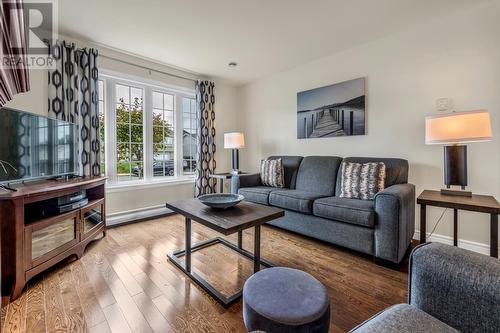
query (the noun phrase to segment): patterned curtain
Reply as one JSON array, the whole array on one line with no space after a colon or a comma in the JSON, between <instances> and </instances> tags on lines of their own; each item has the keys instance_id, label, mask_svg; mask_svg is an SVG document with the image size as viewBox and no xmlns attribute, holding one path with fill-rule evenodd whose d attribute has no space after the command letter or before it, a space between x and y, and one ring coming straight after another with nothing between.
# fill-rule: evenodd
<instances>
[{"instance_id":1,"label":"patterned curtain","mask_svg":"<svg viewBox=\"0 0 500 333\"><path fill-rule=\"evenodd\" d=\"M75 123L79 132L78 152L80 156L80 168L82 176L97 176L101 175L100 166L99 113L98 106L98 70L97 65L98 51L94 49L77 49L74 43L68 43L64 41L57 41L49 46L49 51L56 62L56 67L48 72L48 109L49 115L59 119Z\"/></svg>"},{"instance_id":2,"label":"patterned curtain","mask_svg":"<svg viewBox=\"0 0 500 333\"><path fill-rule=\"evenodd\" d=\"M216 184L214 179L209 177L209 175L215 173L216 166L215 155L216 150L215 137L216 133L215 128L215 96L214 92L215 84L209 81L197 81L196 88L197 101L199 109L199 117L197 145L196 181L195 186L195 195L198 196L204 194L215 193Z\"/></svg>"},{"instance_id":3,"label":"patterned curtain","mask_svg":"<svg viewBox=\"0 0 500 333\"><path fill-rule=\"evenodd\" d=\"M2 1L0 8L0 32L1 36L0 49L0 58L1 62L0 69L0 107L12 99L16 94L29 91L29 72L26 63L26 56L27 48L25 27L23 13L23 2L20 0L14 1Z\"/></svg>"}]
</instances>

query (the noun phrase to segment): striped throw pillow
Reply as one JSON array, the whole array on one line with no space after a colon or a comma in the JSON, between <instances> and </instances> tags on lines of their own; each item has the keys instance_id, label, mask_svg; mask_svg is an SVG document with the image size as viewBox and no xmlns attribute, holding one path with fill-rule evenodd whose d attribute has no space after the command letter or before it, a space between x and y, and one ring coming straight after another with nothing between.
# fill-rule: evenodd
<instances>
[{"instance_id":1,"label":"striped throw pillow","mask_svg":"<svg viewBox=\"0 0 500 333\"><path fill-rule=\"evenodd\" d=\"M268 186L282 188L284 187L284 171L281 159L267 159L261 161L260 174L261 182L264 186Z\"/></svg>"},{"instance_id":2,"label":"striped throw pillow","mask_svg":"<svg viewBox=\"0 0 500 333\"><path fill-rule=\"evenodd\" d=\"M343 162L341 171L341 190L340 197L347 198L352 198L366 200L372 200L377 193L385 188L386 165L382 162L359 163L347 162Z\"/></svg>"}]
</instances>

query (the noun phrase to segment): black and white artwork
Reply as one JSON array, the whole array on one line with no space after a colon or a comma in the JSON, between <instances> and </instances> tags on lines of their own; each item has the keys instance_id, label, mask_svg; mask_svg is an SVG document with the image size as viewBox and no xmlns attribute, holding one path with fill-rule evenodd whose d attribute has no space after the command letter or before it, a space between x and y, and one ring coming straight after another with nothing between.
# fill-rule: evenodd
<instances>
[{"instance_id":1,"label":"black and white artwork","mask_svg":"<svg viewBox=\"0 0 500 333\"><path fill-rule=\"evenodd\" d=\"M365 135L365 78L359 78L327 86L301 92L297 93L297 138L301 139L308 138L316 138L359 135Z\"/></svg>"}]
</instances>

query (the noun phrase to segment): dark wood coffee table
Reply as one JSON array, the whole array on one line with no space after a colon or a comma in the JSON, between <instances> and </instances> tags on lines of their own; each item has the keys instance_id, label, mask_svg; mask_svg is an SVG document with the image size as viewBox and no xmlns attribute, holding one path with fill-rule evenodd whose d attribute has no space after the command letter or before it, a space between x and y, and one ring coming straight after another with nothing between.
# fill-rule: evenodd
<instances>
[{"instance_id":1,"label":"dark wood coffee table","mask_svg":"<svg viewBox=\"0 0 500 333\"><path fill-rule=\"evenodd\" d=\"M261 265L268 267L273 267L272 263L260 257L260 249L261 225L274 219L284 216L284 210L277 208L244 201L236 206L226 210L215 210L204 205L197 198L181 200L171 203L167 203L166 207L177 213L182 214L185 218L185 249L180 249L168 254L168 258L179 268L186 274L192 278L196 283L225 307L229 306L240 298L243 293L240 291L228 297L224 295L215 288L207 281L195 272L192 271L191 262L191 256L192 252L217 244L222 244L250 259L254 261L254 272L259 271ZM191 219L224 235L229 235L234 233L238 233L238 244L236 245L220 237L215 238L195 244L191 245ZM242 244L242 231L251 227L255 227L254 246L254 253L244 250ZM181 256L185 256L184 265L180 259Z\"/></svg>"}]
</instances>

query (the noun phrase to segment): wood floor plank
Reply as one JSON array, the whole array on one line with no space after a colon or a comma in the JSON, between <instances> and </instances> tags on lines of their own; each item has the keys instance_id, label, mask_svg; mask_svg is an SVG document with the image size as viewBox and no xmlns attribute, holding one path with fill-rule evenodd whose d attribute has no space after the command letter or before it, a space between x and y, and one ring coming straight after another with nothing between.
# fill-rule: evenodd
<instances>
[{"instance_id":1,"label":"wood floor plank","mask_svg":"<svg viewBox=\"0 0 500 333\"><path fill-rule=\"evenodd\" d=\"M175 332L175 328L171 327L169 323L166 319L159 311L149 296L143 293L139 293L133 297L134 301L141 310L149 324L154 332L158 333L163 332Z\"/></svg>"},{"instance_id":2,"label":"wood floor plank","mask_svg":"<svg viewBox=\"0 0 500 333\"><path fill-rule=\"evenodd\" d=\"M143 292L142 287L138 284L136 280L123 264L116 256L110 255L105 255L106 259L109 263L118 276L121 281L122 281L130 296L133 296Z\"/></svg>"},{"instance_id":3,"label":"wood floor plank","mask_svg":"<svg viewBox=\"0 0 500 333\"><path fill-rule=\"evenodd\" d=\"M44 288L45 305L46 313L45 311L46 327L47 332L68 332L68 320L64 310L64 306L61 294L60 285L56 270L44 274L43 284Z\"/></svg>"},{"instance_id":4,"label":"wood floor plank","mask_svg":"<svg viewBox=\"0 0 500 333\"><path fill-rule=\"evenodd\" d=\"M82 333L86 331L86 323L77 290L74 285L76 285L71 272L71 267L74 263L68 265L59 270L58 275L60 283L60 290L63 303L68 324L68 328L69 332Z\"/></svg>"},{"instance_id":5,"label":"wood floor plank","mask_svg":"<svg viewBox=\"0 0 500 333\"><path fill-rule=\"evenodd\" d=\"M109 326L111 332L116 333L133 333L132 329L131 329L126 320L120 308L116 302L103 310Z\"/></svg>"},{"instance_id":6,"label":"wood floor plank","mask_svg":"<svg viewBox=\"0 0 500 333\"><path fill-rule=\"evenodd\" d=\"M20 333L26 331L26 326L27 304L27 293L23 293L16 301L10 303L5 316L4 323L4 331L11 333Z\"/></svg>"},{"instance_id":7,"label":"wood floor plank","mask_svg":"<svg viewBox=\"0 0 500 333\"><path fill-rule=\"evenodd\" d=\"M101 309L107 308L110 305L117 303L108 285L100 273L95 267L93 262L91 262L92 257L92 253L87 253L80 261L85 268L84 269L86 275L88 280L91 284L94 292L100 305Z\"/></svg>"},{"instance_id":8,"label":"wood floor plank","mask_svg":"<svg viewBox=\"0 0 500 333\"><path fill-rule=\"evenodd\" d=\"M87 330L88 333L112 333L111 329L108 324L106 320L102 322L101 323L91 327L88 327Z\"/></svg>"},{"instance_id":9,"label":"wood floor plank","mask_svg":"<svg viewBox=\"0 0 500 333\"><path fill-rule=\"evenodd\" d=\"M147 274L143 272L140 273L135 275L134 277L138 283L142 288L143 289L145 294L146 294L152 299L161 295L162 293L160 289L158 288Z\"/></svg>"},{"instance_id":10,"label":"wood floor plank","mask_svg":"<svg viewBox=\"0 0 500 333\"><path fill-rule=\"evenodd\" d=\"M32 280L19 300L8 305L0 314L4 319L2 332L103 332L230 332L235 333L246 332L243 322L241 300L226 310L168 260L166 254L184 246L184 218L175 215L109 229L108 236L89 245L82 259L77 261L67 260ZM392 304L407 302L407 264L398 269L393 269L374 264L371 257L265 225L262 229L262 256L277 265L295 268L309 272L325 285L331 300L331 315L330 332L345 332ZM252 271L252 262L224 247L218 245L195 252L192 257L194 269L223 290L231 291L240 288ZM201 225L193 222L193 243L220 235ZM243 242L244 248L251 251L253 247L253 230L245 230ZM236 235L223 236L232 242L236 243Z\"/></svg>"},{"instance_id":11,"label":"wood floor plank","mask_svg":"<svg viewBox=\"0 0 500 333\"><path fill-rule=\"evenodd\" d=\"M46 332L45 312L46 312L44 293L43 281L39 278L35 280L28 284L27 295L27 307L26 328L26 332L38 333L42 333Z\"/></svg>"},{"instance_id":12,"label":"wood floor plank","mask_svg":"<svg viewBox=\"0 0 500 333\"><path fill-rule=\"evenodd\" d=\"M117 274L109 264L102 253L96 253L94 256L94 263L101 273L101 274L108 285L118 305L125 317L125 318L133 332L139 333L140 332L152 332L151 328L147 322L144 316L137 307L124 285Z\"/></svg>"},{"instance_id":13,"label":"wood floor plank","mask_svg":"<svg viewBox=\"0 0 500 333\"><path fill-rule=\"evenodd\" d=\"M197 320L201 326L209 318L212 328L218 331L231 332L235 332L234 326L229 323L225 317L219 315L226 310L197 286L193 281L186 277L181 280L171 273L177 270L171 263L164 262L149 251L149 253L152 257L151 263L146 263L145 259L138 256L132 256L137 260L152 266L156 271L160 273L160 277L155 276L155 279L159 279L158 284L163 293L171 299L175 294L176 298L176 305L183 301L184 307L188 309L188 313L193 317L192 320ZM170 282L175 283L175 287L171 286ZM167 283L162 283L165 279ZM178 297L182 297L181 301Z\"/></svg>"},{"instance_id":14,"label":"wood floor plank","mask_svg":"<svg viewBox=\"0 0 500 333\"><path fill-rule=\"evenodd\" d=\"M4 331L4 327L5 317L7 310L7 306L3 306L3 302L1 302L0 303L0 331L2 332ZM1 298L0 300L1 301Z\"/></svg>"},{"instance_id":15,"label":"wood floor plank","mask_svg":"<svg viewBox=\"0 0 500 333\"><path fill-rule=\"evenodd\" d=\"M71 267L72 275L75 282L75 287L77 291L83 311L85 318L87 328L95 326L105 321L104 313L95 294L91 283L86 275L81 261L76 261Z\"/></svg>"}]
</instances>

